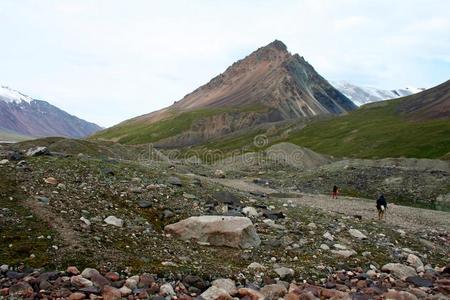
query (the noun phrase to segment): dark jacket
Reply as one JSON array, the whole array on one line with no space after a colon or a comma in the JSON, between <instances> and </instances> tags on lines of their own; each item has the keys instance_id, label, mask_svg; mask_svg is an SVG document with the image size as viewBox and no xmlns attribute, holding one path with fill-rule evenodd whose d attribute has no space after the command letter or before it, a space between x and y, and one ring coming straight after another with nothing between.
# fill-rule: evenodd
<instances>
[{"instance_id":1,"label":"dark jacket","mask_svg":"<svg viewBox=\"0 0 450 300\"><path fill-rule=\"evenodd\" d=\"M387 202L384 196L385 195L382 195L378 198L377 203L377 209L381 209L381 206L385 206L383 207L387 208Z\"/></svg>"}]
</instances>

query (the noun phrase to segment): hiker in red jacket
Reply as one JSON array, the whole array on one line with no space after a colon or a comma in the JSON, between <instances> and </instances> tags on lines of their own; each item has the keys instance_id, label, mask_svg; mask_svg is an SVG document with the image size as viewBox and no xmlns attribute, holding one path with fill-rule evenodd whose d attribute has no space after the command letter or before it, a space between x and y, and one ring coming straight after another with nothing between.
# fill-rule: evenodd
<instances>
[{"instance_id":1,"label":"hiker in red jacket","mask_svg":"<svg viewBox=\"0 0 450 300\"><path fill-rule=\"evenodd\" d=\"M339 189L335 184L332 191L332 199L337 199L338 193L339 193Z\"/></svg>"}]
</instances>

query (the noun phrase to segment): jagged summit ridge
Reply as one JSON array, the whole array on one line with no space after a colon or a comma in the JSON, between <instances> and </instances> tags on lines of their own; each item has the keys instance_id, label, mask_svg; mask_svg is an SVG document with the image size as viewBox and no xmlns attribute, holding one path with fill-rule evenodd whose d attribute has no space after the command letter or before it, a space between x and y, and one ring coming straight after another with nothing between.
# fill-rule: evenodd
<instances>
[{"instance_id":1,"label":"jagged summit ridge","mask_svg":"<svg viewBox=\"0 0 450 300\"><path fill-rule=\"evenodd\" d=\"M287 46L281 41L277 39L274 40L274 41L270 43L266 46L264 47L270 47L278 49L282 51L288 52L287 51Z\"/></svg>"},{"instance_id":2,"label":"jagged summit ridge","mask_svg":"<svg viewBox=\"0 0 450 300\"><path fill-rule=\"evenodd\" d=\"M186 96L175 104L172 108L181 109L192 109L202 107L212 107L235 106L258 104L277 110L282 107L284 119L302 116L306 117L324 113L344 113L355 108L352 102L337 91L322 77L314 69L304 58L297 54L292 55L281 41L276 40L269 44L256 50L246 57L234 63L221 74L217 76L207 83ZM289 112L285 111L289 107Z\"/></svg>"}]
</instances>

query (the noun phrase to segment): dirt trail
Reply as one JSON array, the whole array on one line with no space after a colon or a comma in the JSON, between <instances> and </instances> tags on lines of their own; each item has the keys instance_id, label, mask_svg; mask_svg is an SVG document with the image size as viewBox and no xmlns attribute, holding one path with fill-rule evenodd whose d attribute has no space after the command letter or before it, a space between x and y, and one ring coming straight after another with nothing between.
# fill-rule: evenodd
<instances>
[{"instance_id":1,"label":"dirt trail","mask_svg":"<svg viewBox=\"0 0 450 300\"><path fill-rule=\"evenodd\" d=\"M450 227L450 213L441 211L432 210L389 204L386 214L387 217L385 222L397 226L410 230L437 229L448 230ZM280 201L285 201L290 200L299 205L317 208L322 210L351 216L355 215L359 215L366 219L372 219L377 220L377 211L375 205L375 201L361 198L340 197L336 200L332 200L329 195L318 195L304 194L298 198L288 198L280 199Z\"/></svg>"},{"instance_id":2,"label":"dirt trail","mask_svg":"<svg viewBox=\"0 0 450 300\"><path fill-rule=\"evenodd\" d=\"M341 197L337 200L332 200L329 195L313 194L298 194L298 197L292 198L277 198L285 202L289 200L298 205L316 208L329 212L342 214L350 216L359 215L363 218L377 220L377 213L374 200L361 198ZM450 212L432 210L389 204L388 206L386 223L410 230L438 229L447 230L450 228ZM242 179L221 179L204 177L192 174L188 174L188 176L205 180L242 191L246 192L272 194L281 192L267 187L260 186Z\"/></svg>"},{"instance_id":3,"label":"dirt trail","mask_svg":"<svg viewBox=\"0 0 450 300\"><path fill-rule=\"evenodd\" d=\"M34 200L23 201L23 205L31 209L39 218L52 226L59 234L63 241L65 246L74 248L79 249L83 249L83 245L79 236L77 232L75 232L67 221L53 213L51 211L48 206L46 206Z\"/></svg>"}]
</instances>

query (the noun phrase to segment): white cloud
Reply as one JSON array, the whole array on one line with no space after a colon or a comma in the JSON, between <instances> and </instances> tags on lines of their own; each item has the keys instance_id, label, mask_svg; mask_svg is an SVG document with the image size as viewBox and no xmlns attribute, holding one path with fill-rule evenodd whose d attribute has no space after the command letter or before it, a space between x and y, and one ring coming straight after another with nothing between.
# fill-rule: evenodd
<instances>
[{"instance_id":1,"label":"white cloud","mask_svg":"<svg viewBox=\"0 0 450 300\"><path fill-rule=\"evenodd\" d=\"M290 51L303 55L325 78L350 80L356 83L374 85L384 88L396 88L408 85L431 86L447 79L449 74L450 32L447 13L450 9L450 2L433 0L427 1L359 1L355 0L251 1L150 1L138 0L127 2L116 0L49 0L31 1L0 0L0 82L39 98L46 99L78 116L107 125L169 105L224 70L228 65L277 38L286 43Z\"/></svg>"},{"instance_id":2,"label":"white cloud","mask_svg":"<svg viewBox=\"0 0 450 300\"><path fill-rule=\"evenodd\" d=\"M447 32L450 28L450 22L447 18L439 17L432 17L430 18L425 20L421 20L412 24L406 29L410 32L413 33L431 31L442 31Z\"/></svg>"},{"instance_id":3,"label":"white cloud","mask_svg":"<svg viewBox=\"0 0 450 300\"><path fill-rule=\"evenodd\" d=\"M343 30L355 28L355 27L363 25L363 24L368 22L368 18L361 16L351 16L345 18L336 20L334 23L334 28L338 30Z\"/></svg>"}]
</instances>

